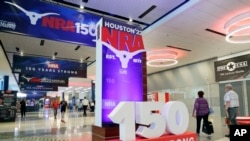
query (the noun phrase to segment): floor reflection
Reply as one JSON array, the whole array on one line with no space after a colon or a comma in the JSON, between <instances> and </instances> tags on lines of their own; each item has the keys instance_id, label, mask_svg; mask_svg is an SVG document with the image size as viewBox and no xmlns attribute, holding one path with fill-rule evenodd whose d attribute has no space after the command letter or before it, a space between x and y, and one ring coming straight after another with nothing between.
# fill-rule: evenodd
<instances>
[{"instance_id":1,"label":"floor reflection","mask_svg":"<svg viewBox=\"0 0 250 141\"><path fill-rule=\"evenodd\" d=\"M3 141L42 141L46 140L51 141L49 140L58 141L91 141L91 127L94 123L94 113L88 113L88 117L84 117L82 112L66 112L65 119L66 123L61 122L60 115L61 117L59 110L57 118L58 119L54 119L53 111L49 109L45 109L38 112L27 113L26 117L21 119L20 116L17 117L15 122L0 123L0 140ZM212 141L229 141L229 139L224 137L225 126L223 125L224 118L218 117L213 117L217 124L214 124L215 134L212 135ZM189 131L195 131L196 120L194 118L190 118ZM208 141L205 134L201 134L199 141Z\"/></svg>"}]
</instances>

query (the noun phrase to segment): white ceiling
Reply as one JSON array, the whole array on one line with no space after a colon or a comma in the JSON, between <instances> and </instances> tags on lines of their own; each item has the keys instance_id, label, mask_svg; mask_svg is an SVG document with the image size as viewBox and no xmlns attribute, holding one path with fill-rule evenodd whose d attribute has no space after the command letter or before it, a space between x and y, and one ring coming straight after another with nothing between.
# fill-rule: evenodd
<instances>
[{"instance_id":1,"label":"white ceiling","mask_svg":"<svg viewBox=\"0 0 250 141\"><path fill-rule=\"evenodd\" d=\"M147 51L158 48L164 48L168 45L190 50L190 51L176 50L179 54L178 58L178 64L170 67L159 68L147 67L147 73L150 74L169 69L212 58L219 57L248 50L250 49L249 44L233 44L225 41L225 37L205 30L206 28L225 34L227 34L223 27L227 20L240 13L245 12L250 10L250 0L189 0L194 5L180 8L180 10L168 15L157 23L151 26L151 28L146 29L143 33L144 46ZM0 33L0 39L4 47L7 52L15 52L15 48L19 47L25 54L29 54L45 56L52 56L54 52L59 52L57 57L77 60L84 59L89 56L91 57L88 61L95 62L95 48L87 47L82 47L77 51L75 51L77 44L72 44L46 40L44 46L40 46L40 39L18 35L4 33ZM106 1L88 0L90 1L84 5L87 7L110 13L114 13L123 17L132 18L138 21L151 24L156 19L164 13L160 11L166 11L170 5L178 1L169 0L139 1L129 0L125 1L112 0ZM139 20L138 16L152 5L156 5L156 13L155 13ZM88 67L88 76L95 76L95 63L94 63ZM0 66L0 70L3 70L1 64Z\"/></svg>"}]
</instances>

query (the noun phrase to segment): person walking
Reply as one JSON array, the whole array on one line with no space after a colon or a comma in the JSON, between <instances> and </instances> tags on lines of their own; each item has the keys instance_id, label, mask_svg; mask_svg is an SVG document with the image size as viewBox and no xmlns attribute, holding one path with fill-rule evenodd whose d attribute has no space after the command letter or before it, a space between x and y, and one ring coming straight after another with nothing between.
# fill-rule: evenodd
<instances>
[{"instance_id":1,"label":"person walking","mask_svg":"<svg viewBox=\"0 0 250 141\"><path fill-rule=\"evenodd\" d=\"M239 99L238 95L233 89L232 85L230 84L226 84L225 87L225 92L224 99L225 109L226 117L227 117L229 121L227 133L225 136L228 137L230 137L229 128L230 125L237 125L237 123L236 118L238 114L239 116Z\"/></svg>"},{"instance_id":2,"label":"person walking","mask_svg":"<svg viewBox=\"0 0 250 141\"><path fill-rule=\"evenodd\" d=\"M204 93L203 91L198 91L198 98L196 98L194 105L193 112L192 116L196 118L196 132L198 137L200 133L201 121L203 118L203 124L205 124L206 128L206 129L210 129L209 126L208 118L209 114L209 105L207 99L206 99L203 97ZM208 139L211 139L211 133L208 133Z\"/></svg>"},{"instance_id":3,"label":"person walking","mask_svg":"<svg viewBox=\"0 0 250 141\"><path fill-rule=\"evenodd\" d=\"M89 100L85 97L84 96L83 103L83 113L84 111L83 115L86 116L87 116L87 113L86 112L89 104Z\"/></svg>"},{"instance_id":4,"label":"person walking","mask_svg":"<svg viewBox=\"0 0 250 141\"><path fill-rule=\"evenodd\" d=\"M25 117L26 113L26 102L23 98L22 101L20 103L21 107L20 112L21 112L21 116L22 118Z\"/></svg>"},{"instance_id":5,"label":"person walking","mask_svg":"<svg viewBox=\"0 0 250 141\"><path fill-rule=\"evenodd\" d=\"M1 98L0 99L0 106L3 106L3 102Z\"/></svg>"},{"instance_id":6,"label":"person walking","mask_svg":"<svg viewBox=\"0 0 250 141\"><path fill-rule=\"evenodd\" d=\"M59 105L58 99L54 99L52 103L52 107L54 112L54 119L57 119L57 112Z\"/></svg>"},{"instance_id":7,"label":"person walking","mask_svg":"<svg viewBox=\"0 0 250 141\"><path fill-rule=\"evenodd\" d=\"M61 109L61 122L65 123L65 122L64 118L67 106L67 102L64 100L63 99L60 103Z\"/></svg>"},{"instance_id":8,"label":"person walking","mask_svg":"<svg viewBox=\"0 0 250 141\"><path fill-rule=\"evenodd\" d=\"M81 112L83 108L82 102L81 99L78 103L78 112Z\"/></svg>"}]
</instances>

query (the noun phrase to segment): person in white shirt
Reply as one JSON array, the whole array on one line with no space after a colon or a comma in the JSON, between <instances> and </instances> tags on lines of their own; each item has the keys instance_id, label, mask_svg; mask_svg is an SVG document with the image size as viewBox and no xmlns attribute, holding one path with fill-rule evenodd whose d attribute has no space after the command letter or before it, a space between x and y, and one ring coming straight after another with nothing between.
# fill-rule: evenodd
<instances>
[{"instance_id":1,"label":"person in white shirt","mask_svg":"<svg viewBox=\"0 0 250 141\"><path fill-rule=\"evenodd\" d=\"M238 114L239 116L239 100L238 95L233 89L232 85L230 84L226 84L225 87L225 92L226 92L224 96L224 100L226 116L228 118L230 126L231 125L237 125L237 123L236 118ZM224 135L227 137L229 137L229 133L228 135Z\"/></svg>"},{"instance_id":2,"label":"person in white shirt","mask_svg":"<svg viewBox=\"0 0 250 141\"><path fill-rule=\"evenodd\" d=\"M89 100L85 97L84 96L83 103L83 113L84 111L83 115L86 116L87 116L87 113L86 113L88 105L89 105Z\"/></svg>"}]
</instances>

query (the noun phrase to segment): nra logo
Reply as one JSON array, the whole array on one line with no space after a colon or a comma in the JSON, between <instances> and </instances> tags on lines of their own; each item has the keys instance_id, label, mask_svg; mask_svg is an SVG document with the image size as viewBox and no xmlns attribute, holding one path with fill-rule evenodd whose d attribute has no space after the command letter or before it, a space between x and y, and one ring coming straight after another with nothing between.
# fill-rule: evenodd
<instances>
[{"instance_id":1,"label":"nra logo","mask_svg":"<svg viewBox=\"0 0 250 141\"><path fill-rule=\"evenodd\" d=\"M49 63L48 66L48 68L59 69L59 65L57 64Z\"/></svg>"},{"instance_id":2,"label":"nra logo","mask_svg":"<svg viewBox=\"0 0 250 141\"><path fill-rule=\"evenodd\" d=\"M95 28L95 24L89 24L77 22L71 21L73 20L68 20L61 18L57 16L47 16L42 18L42 26L46 28L50 28L63 31L76 33L78 34L85 35L89 35L93 37L97 36L96 35Z\"/></svg>"}]
</instances>

